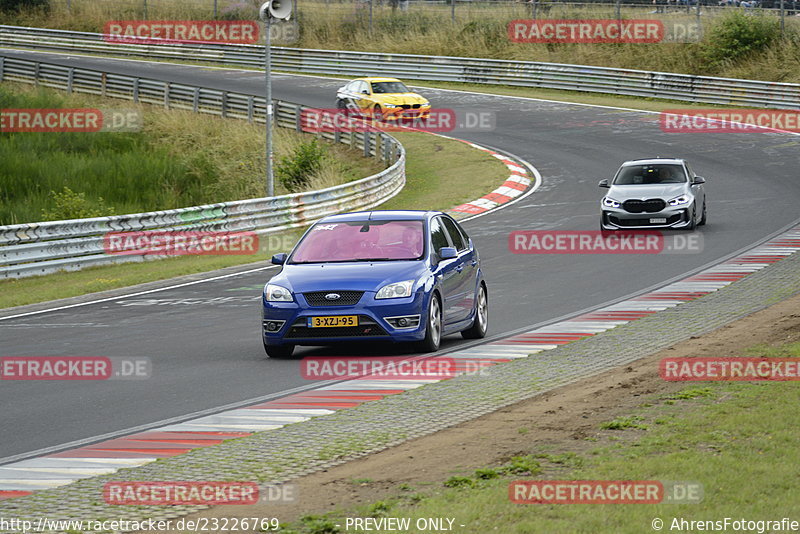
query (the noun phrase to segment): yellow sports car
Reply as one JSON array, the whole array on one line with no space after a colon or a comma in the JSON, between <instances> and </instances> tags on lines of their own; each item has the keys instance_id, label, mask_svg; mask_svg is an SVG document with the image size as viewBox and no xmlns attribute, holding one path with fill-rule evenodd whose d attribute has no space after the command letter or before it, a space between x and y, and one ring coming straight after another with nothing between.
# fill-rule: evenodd
<instances>
[{"instance_id":1,"label":"yellow sports car","mask_svg":"<svg viewBox=\"0 0 800 534\"><path fill-rule=\"evenodd\" d=\"M416 93L410 91L404 83L394 78L376 77L355 79L337 91L337 108L351 110L378 120L395 120L399 118L417 118L428 119L431 107L428 100Z\"/></svg>"}]
</instances>

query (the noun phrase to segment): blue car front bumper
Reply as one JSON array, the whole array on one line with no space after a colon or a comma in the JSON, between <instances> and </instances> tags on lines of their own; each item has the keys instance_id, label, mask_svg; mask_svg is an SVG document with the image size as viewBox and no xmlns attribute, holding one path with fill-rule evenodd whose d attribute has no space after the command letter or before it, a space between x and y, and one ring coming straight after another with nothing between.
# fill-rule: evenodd
<instances>
[{"instance_id":1,"label":"blue car front bumper","mask_svg":"<svg viewBox=\"0 0 800 534\"><path fill-rule=\"evenodd\" d=\"M310 306L302 294L295 294L295 302L268 302L262 297L262 337L265 345L274 346L287 344L298 345L325 345L341 342L380 340L399 342L419 341L425 338L425 311L427 307L427 298L424 291L418 291L411 297L375 300L373 292L365 292L356 305L340 306L333 305L319 306ZM320 327L310 327L308 318L326 316L358 316L358 326ZM405 327L399 326L403 319L407 322Z\"/></svg>"}]
</instances>

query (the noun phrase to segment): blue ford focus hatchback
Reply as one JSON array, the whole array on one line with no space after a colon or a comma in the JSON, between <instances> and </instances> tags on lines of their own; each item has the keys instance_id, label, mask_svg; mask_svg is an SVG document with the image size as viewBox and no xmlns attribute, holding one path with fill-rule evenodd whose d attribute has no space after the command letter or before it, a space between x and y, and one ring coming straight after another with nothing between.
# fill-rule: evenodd
<instances>
[{"instance_id":1,"label":"blue ford focus hatchback","mask_svg":"<svg viewBox=\"0 0 800 534\"><path fill-rule=\"evenodd\" d=\"M308 230L290 253L273 255L272 262L284 267L266 285L263 292L263 341L267 355L274 358L290 358L296 345L326 345L344 341L367 340L372 341L415 342L422 353L438 350L442 336L459 332L466 338L483 338L488 327L488 298L478 253L471 240L457 222L446 214L432 211L369 211L329 216L316 223Z\"/></svg>"}]
</instances>

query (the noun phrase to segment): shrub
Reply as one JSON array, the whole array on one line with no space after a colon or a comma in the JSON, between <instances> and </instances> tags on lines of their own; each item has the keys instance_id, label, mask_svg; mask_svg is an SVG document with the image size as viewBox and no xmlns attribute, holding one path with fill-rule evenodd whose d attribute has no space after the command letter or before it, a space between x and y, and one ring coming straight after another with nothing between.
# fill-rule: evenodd
<instances>
[{"instance_id":1,"label":"shrub","mask_svg":"<svg viewBox=\"0 0 800 534\"><path fill-rule=\"evenodd\" d=\"M740 11L734 11L725 15L710 29L703 44L704 54L708 60L717 66L739 59L751 53L759 51L767 47L780 37L780 27L779 22L776 18L762 15L747 15Z\"/></svg>"},{"instance_id":2,"label":"shrub","mask_svg":"<svg viewBox=\"0 0 800 534\"><path fill-rule=\"evenodd\" d=\"M42 210L42 216L43 220L64 220L108 216L114 214L114 208L105 205L105 202L101 196L93 203L87 200L84 193L77 193L73 191L68 187L64 187L62 192L51 191L49 196L53 199L54 205L51 209L46 209Z\"/></svg>"},{"instance_id":3,"label":"shrub","mask_svg":"<svg viewBox=\"0 0 800 534\"><path fill-rule=\"evenodd\" d=\"M278 179L289 192L297 192L302 190L307 186L312 175L321 169L326 150L314 139L313 141L301 143L295 150L291 156L282 157L276 168L276 175Z\"/></svg>"}]
</instances>

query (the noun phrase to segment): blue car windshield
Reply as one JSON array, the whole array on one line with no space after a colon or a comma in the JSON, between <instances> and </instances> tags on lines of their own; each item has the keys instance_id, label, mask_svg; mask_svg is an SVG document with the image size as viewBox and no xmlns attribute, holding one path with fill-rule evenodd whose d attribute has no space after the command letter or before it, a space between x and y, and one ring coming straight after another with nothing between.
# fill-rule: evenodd
<instances>
[{"instance_id":1,"label":"blue car windshield","mask_svg":"<svg viewBox=\"0 0 800 534\"><path fill-rule=\"evenodd\" d=\"M287 263L294 264L310 263L418 260L424 258L425 242L423 221L396 220L398 221L362 221L327 223L319 223L311 229L297 246Z\"/></svg>"},{"instance_id":2,"label":"blue car windshield","mask_svg":"<svg viewBox=\"0 0 800 534\"><path fill-rule=\"evenodd\" d=\"M683 183L687 181L682 166L677 164L654 164L652 165L634 165L622 167L613 182L614 185L649 185L671 183Z\"/></svg>"}]
</instances>

